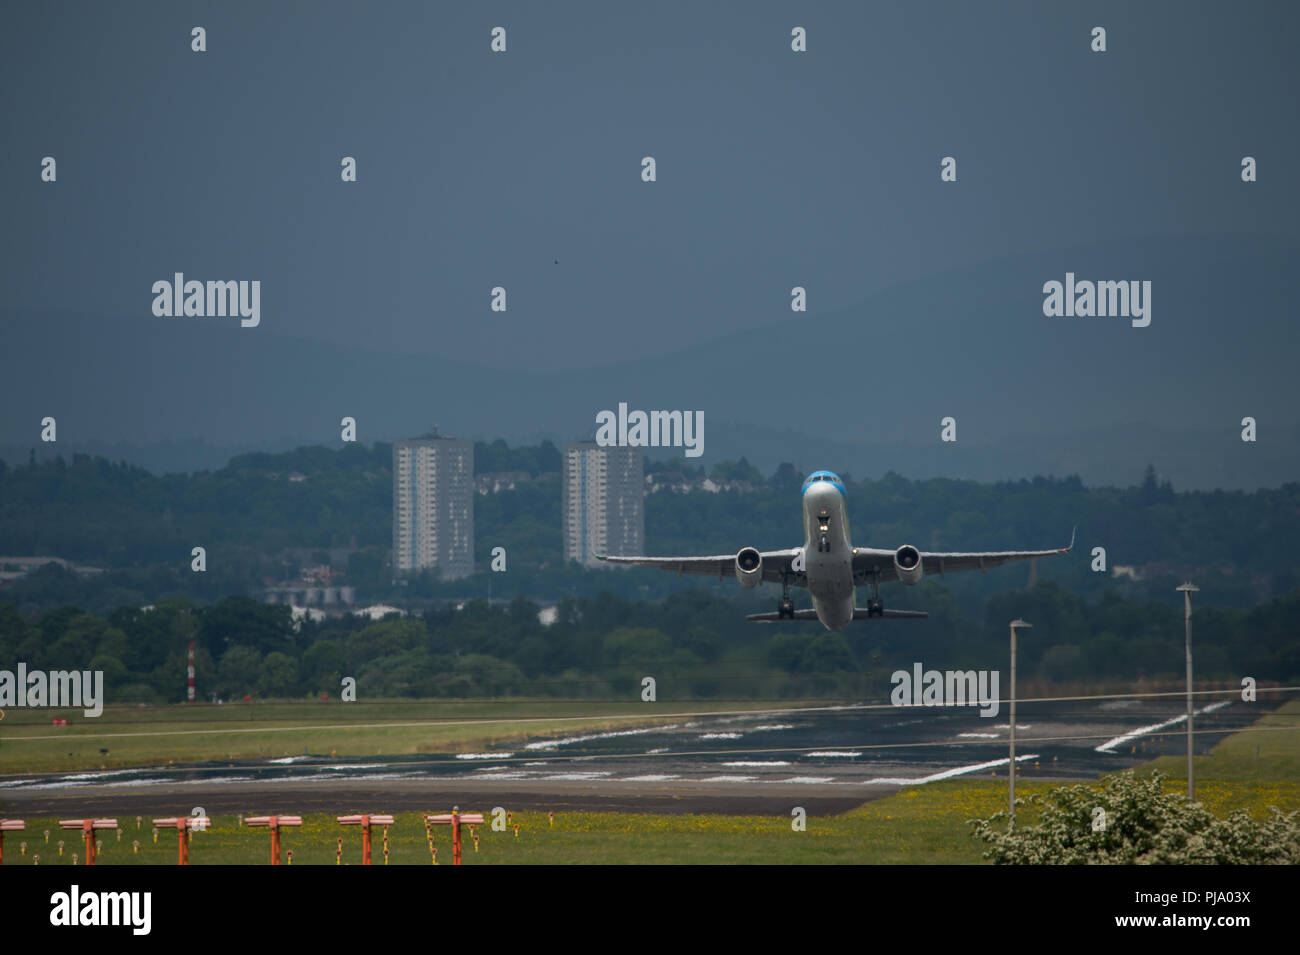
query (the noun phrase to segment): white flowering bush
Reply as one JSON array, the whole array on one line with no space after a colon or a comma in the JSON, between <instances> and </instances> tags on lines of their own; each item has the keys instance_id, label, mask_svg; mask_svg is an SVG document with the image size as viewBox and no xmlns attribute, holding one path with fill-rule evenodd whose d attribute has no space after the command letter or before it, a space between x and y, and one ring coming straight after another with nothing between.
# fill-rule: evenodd
<instances>
[{"instance_id":1,"label":"white flowering bush","mask_svg":"<svg viewBox=\"0 0 1300 955\"><path fill-rule=\"evenodd\" d=\"M1241 809L1220 820L1199 804L1188 804L1184 794L1166 790L1162 782L1168 777L1157 771L1143 778L1130 771L1111 776L1100 789L1090 785L1063 787L1015 801L1018 810L1032 806L1039 810L1038 824L1007 829L1008 812L1002 810L985 819L970 820L975 836L991 846L983 857L999 864L1300 864L1300 811L1285 814L1270 806L1268 819L1259 823Z\"/></svg>"}]
</instances>

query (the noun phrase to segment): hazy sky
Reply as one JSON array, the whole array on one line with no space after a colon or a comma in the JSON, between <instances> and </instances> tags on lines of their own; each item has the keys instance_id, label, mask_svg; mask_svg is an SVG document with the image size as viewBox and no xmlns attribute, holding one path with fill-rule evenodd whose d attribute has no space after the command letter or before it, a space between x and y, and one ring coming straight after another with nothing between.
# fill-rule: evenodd
<instances>
[{"instance_id":1,"label":"hazy sky","mask_svg":"<svg viewBox=\"0 0 1300 955\"><path fill-rule=\"evenodd\" d=\"M790 288L807 288L810 323L915 280L938 283L1035 258L1015 296L1015 322L1042 322L1038 287L1069 269L1073 249L1166 249L1170 241L1256 239L1296 247L1299 179L1285 165L1297 151L1296 5L1267 3L963 3L824 3L11 3L0 39L5 150L0 151L0 306L9 317L44 310L87 314L144 339L172 334L171 320L151 318L152 284L181 270L187 278L260 280L261 327L224 326L249 351L270 334L458 361L500 371L591 368L707 347L728 335L790 321ZM1242 288L1239 301L1256 339L1294 350L1294 310L1253 310L1290 287L1291 274L1277 274L1275 288ZM1014 332L1000 328L1009 365L1063 360ZM1149 279L1148 262L1126 251L1093 279ZM58 361L92 363L97 357L60 342ZM357 158L358 182L340 182L341 157ZM1241 182L1240 160L1258 158L1259 182ZM956 157L958 182L940 182L940 159ZM57 158L57 183L40 181L41 157ZM506 287L508 312L490 311L490 290ZM807 28L807 53L791 52L792 27ZM641 157L656 158L657 182L641 182ZM204 26L208 51L192 53L190 29ZM492 53L490 31L505 27L508 52ZM1106 28L1106 53L1090 50L1092 27ZM926 315L900 315L924 338ZM1152 388L1170 387L1165 370L1151 369ZM1176 299L1166 276L1155 306ZM923 373L941 378L952 355ZM1176 315L1156 312L1167 334Z\"/></svg>"}]
</instances>

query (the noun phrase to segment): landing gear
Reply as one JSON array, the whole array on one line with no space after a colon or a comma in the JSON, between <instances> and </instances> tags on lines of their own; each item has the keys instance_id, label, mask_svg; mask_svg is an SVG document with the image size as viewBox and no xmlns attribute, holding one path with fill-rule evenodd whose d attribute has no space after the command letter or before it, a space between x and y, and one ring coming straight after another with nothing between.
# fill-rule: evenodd
<instances>
[{"instance_id":1,"label":"landing gear","mask_svg":"<svg viewBox=\"0 0 1300 955\"><path fill-rule=\"evenodd\" d=\"M878 591L878 577L873 575L871 580L872 588L872 597L866 601L867 617L883 617L883 601L879 598Z\"/></svg>"},{"instance_id":2,"label":"landing gear","mask_svg":"<svg viewBox=\"0 0 1300 955\"><path fill-rule=\"evenodd\" d=\"M783 578L783 594L778 606L778 619L794 619L794 607L793 602L790 598L788 593L789 583L787 579Z\"/></svg>"}]
</instances>

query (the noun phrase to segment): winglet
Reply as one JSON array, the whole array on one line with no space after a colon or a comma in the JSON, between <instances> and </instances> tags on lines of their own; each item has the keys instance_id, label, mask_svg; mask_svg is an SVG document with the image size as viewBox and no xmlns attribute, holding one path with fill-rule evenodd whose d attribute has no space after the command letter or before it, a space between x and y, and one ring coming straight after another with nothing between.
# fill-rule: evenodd
<instances>
[{"instance_id":1,"label":"winglet","mask_svg":"<svg viewBox=\"0 0 1300 955\"><path fill-rule=\"evenodd\" d=\"M1072 530L1071 540L1069 544L1061 553L1068 553L1073 547L1075 542L1077 531L1077 524Z\"/></svg>"}]
</instances>

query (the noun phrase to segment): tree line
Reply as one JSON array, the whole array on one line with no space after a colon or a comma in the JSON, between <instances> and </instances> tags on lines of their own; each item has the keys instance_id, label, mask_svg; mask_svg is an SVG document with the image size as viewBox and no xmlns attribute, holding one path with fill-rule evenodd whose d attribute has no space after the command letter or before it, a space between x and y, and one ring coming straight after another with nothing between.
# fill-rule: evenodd
<instances>
[{"instance_id":1,"label":"tree line","mask_svg":"<svg viewBox=\"0 0 1300 955\"><path fill-rule=\"evenodd\" d=\"M645 676L656 678L658 698L886 697L891 673L919 661L938 669L1002 669L1006 666L1007 622L1019 615L1035 624L1017 655L1022 679L1075 683L1178 679L1184 666L1181 611L1162 601L1138 601L1110 591L1090 601L1049 581L1027 591L996 592L975 618L940 585L928 582L914 589L915 600L932 612L927 620L874 622L832 634L815 625L756 625L745 622L746 595L725 597L695 589L650 602L604 593L562 599L549 626L539 621L539 605L522 595L500 605L477 601L374 621L361 616L295 621L289 607L232 595L205 605L183 598L168 598L151 607L123 606L103 616L65 605L28 621L11 602L0 603L0 659L7 668L22 660L31 668L103 670L110 701L176 701L184 699L187 645L196 642L199 693L220 699L338 697L343 679L351 676L363 698L414 697L542 696L636 700ZM1205 607L1196 613L1196 671L1199 679L1293 683L1300 678L1300 639L1296 635L1299 589L1247 610Z\"/></svg>"}]
</instances>

